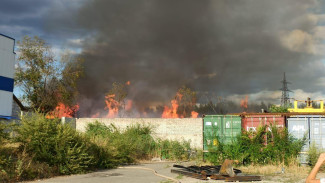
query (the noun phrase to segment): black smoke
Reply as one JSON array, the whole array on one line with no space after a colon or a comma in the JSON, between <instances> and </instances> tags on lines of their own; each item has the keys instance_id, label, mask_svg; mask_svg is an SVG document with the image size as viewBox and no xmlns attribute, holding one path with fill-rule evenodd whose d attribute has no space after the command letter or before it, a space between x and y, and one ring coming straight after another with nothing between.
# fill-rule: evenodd
<instances>
[{"instance_id":1,"label":"black smoke","mask_svg":"<svg viewBox=\"0 0 325 183\"><path fill-rule=\"evenodd\" d=\"M93 0L84 2L80 9L68 17L61 17L61 23L65 30L82 32L83 43L81 56L85 59L84 65L86 73L85 77L80 81L81 98L87 111L102 107L104 95L110 88L113 82L122 82L131 81L129 97L134 100L139 109L155 104L167 102L174 96L177 89L184 84L201 93L216 93L222 96L237 94L255 93L264 90L278 90L281 86L282 72L287 72L287 77L294 84L291 89L299 88L309 92L322 89L320 85L308 82L323 76L324 65L320 63L320 56L300 47L291 49L284 44L283 37L293 31L298 30L305 33L312 34L318 22L308 16L316 11L319 2L312 0L168 0ZM60 21L51 21L52 24L59 25Z\"/></svg>"}]
</instances>

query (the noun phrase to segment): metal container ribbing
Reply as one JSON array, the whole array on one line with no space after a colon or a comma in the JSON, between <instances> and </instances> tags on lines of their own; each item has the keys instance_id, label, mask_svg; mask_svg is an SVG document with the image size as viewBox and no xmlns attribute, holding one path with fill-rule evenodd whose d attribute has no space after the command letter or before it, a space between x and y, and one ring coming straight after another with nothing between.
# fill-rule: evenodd
<instances>
[{"instance_id":1,"label":"metal container ribbing","mask_svg":"<svg viewBox=\"0 0 325 183\"><path fill-rule=\"evenodd\" d=\"M237 135L241 133L241 119L239 116L231 115L206 115L203 119L203 150L207 150L212 146L216 146L221 142L226 144L230 143L236 139Z\"/></svg>"},{"instance_id":2,"label":"metal container ribbing","mask_svg":"<svg viewBox=\"0 0 325 183\"><path fill-rule=\"evenodd\" d=\"M277 127L285 127L285 117L280 115L264 114L257 114L251 115L247 114L242 116L242 126L243 130L250 131L250 130L255 131L256 131L259 126L268 125L268 126L273 125L274 125Z\"/></svg>"},{"instance_id":3,"label":"metal container ribbing","mask_svg":"<svg viewBox=\"0 0 325 183\"><path fill-rule=\"evenodd\" d=\"M287 118L288 132L294 137L298 139L302 139L306 134L307 139L307 143L306 144L303 148L302 150L303 152L308 151L309 147L309 141L310 137L309 130L309 121L310 117L308 116L294 116L296 117L291 117Z\"/></svg>"}]
</instances>

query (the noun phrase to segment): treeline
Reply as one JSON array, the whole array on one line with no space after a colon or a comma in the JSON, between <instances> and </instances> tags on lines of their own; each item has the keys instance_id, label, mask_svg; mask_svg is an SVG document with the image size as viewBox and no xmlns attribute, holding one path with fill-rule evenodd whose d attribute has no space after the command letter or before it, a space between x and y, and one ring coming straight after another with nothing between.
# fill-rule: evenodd
<instances>
[{"instance_id":1,"label":"treeline","mask_svg":"<svg viewBox=\"0 0 325 183\"><path fill-rule=\"evenodd\" d=\"M231 113L250 112L261 112L262 109L264 109L264 111L268 111L269 107L273 106L271 105L273 104L266 104L263 102L262 102L259 104L253 103L248 105L247 108L244 108L239 105L239 104L232 101L228 101L224 100L225 101L220 101L215 103L211 102L211 101L206 104L201 104L195 107L195 111L196 111L200 114L224 114Z\"/></svg>"}]
</instances>

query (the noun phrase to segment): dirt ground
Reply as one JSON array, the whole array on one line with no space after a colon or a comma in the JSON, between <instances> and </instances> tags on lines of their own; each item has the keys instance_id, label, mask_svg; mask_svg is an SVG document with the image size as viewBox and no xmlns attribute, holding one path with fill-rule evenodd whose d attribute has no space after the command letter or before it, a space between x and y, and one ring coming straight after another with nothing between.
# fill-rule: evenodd
<instances>
[{"instance_id":1,"label":"dirt ground","mask_svg":"<svg viewBox=\"0 0 325 183\"><path fill-rule=\"evenodd\" d=\"M175 182L162 177L157 176L153 172L147 169L153 169L159 174L176 179L180 182L185 183L206 183L225 182L223 181L210 180L204 181L200 180L176 174L171 173L172 166L176 162L147 162L141 164L114 169L98 171L86 174L56 177L48 179L31 181L27 183L31 183L75 183L116 183L170 183ZM262 181L257 181L260 183L304 183L308 172L296 173L292 173L270 172L270 173L262 177ZM185 165L192 165L196 162L187 162L181 164ZM320 173L317 177L325 177L325 173Z\"/></svg>"}]
</instances>

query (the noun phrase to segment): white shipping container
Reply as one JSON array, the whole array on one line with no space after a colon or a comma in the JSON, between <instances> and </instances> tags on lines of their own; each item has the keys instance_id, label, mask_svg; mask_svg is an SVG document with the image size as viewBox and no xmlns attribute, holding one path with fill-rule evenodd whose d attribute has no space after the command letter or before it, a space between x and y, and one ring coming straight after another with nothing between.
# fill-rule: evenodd
<instances>
[{"instance_id":1,"label":"white shipping container","mask_svg":"<svg viewBox=\"0 0 325 183\"><path fill-rule=\"evenodd\" d=\"M325 117L314 117L310 118L310 143L315 143L316 147L320 150L325 150Z\"/></svg>"},{"instance_id":2,"label":"white shipping container","mask_svg":"<svg viewBox=\"0 0 325 183\"><path fill-rule=\"evenodd\" d=\"M309 133L309 117L307 116L294 116L296 117L291 117L287 118L288 126L288 130L290 134L294 136L294 137L298 139L301 139L305 136L303 135L307 135L307 140L308 140L305 146L304 146L302 151L308 151L309 147L309 138L310 140Z\"/></svg>"},{"instance_id":3,"label":"white shipping container","mask_svg":"<svg viewBox=\"0 0 325 183\"><path fill-rule=\"evenodd\" d=\"M9 78L13 78L14 76L14 68L15 60L14 47L15 41L12 39L0 35L0 76L8 77Z\"/></svg>"},{"instance_id":4,"label":"white shipping container","mask_svg":"<svg viewBox=\"0 0 325 183\"><path fill-rule=\"evenodd\" d=\"M14 68L15 62L15 55L14 51L15 41L14 39L0 34L0 116L10 116L12 115L13 87Z\"/></svg>"},{"instance_id":5,"label":"white shipping container","mask_svg":"<svg viewBox=\"0 0 325 183\"><path fill-rule=\"evenodd\" d=\"M307 137L307 142L302 151L300 155L299 159L301 163L307 163L308 151L311 144L315 143L317 149L321 151L325 151L325 116L315 115L310 115L306 116L296 116L287 118L288 124L288 130L290 134L297 138L302 138L306 133Z\"/></svg>"}]
</instances>

